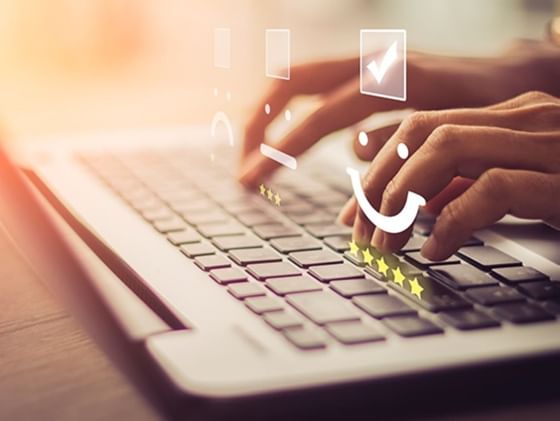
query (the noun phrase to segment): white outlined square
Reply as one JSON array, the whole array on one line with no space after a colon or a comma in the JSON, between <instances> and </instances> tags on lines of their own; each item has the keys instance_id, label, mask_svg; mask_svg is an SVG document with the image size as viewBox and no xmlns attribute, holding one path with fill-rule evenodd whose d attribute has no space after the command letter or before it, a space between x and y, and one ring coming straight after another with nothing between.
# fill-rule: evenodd
<instances>
[{"instance_id":1,"label":"white outlined square","mask_svg":"<svg viewBox=\"0 0 560 421\"><path fill-rule=\"evenodd\" d=\"M406 29L361 29L360 34L360 93L366 95L402 101L406 101L407 95L406 52Z\"/></svg>"},{"instance_id":2,"label":"white outlined square","mask_svg":"<svg viewBox=\"0 0 560 421\"><path fill-rule=\"evenodd\" d=\"M230 28L214 28L214 66L220 68L231 69L231 33Z\"/></svg>"},{"instance_id":3,"label":"white outlined square","mask_svg":"<svg viewBox=\"0 0 560 421\"><path fill-rule=\"evenodd\" d=\"M290 80L291 51L290 44L290 29L266 29L265 34L265 75L272 78L286 80Z\"/></svg>"}]
</instances>

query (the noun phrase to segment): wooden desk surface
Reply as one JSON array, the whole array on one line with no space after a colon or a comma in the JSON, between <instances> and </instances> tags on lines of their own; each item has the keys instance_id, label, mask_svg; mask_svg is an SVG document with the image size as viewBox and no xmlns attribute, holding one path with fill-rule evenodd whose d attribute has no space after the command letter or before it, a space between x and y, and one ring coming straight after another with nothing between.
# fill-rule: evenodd
<instances>
[{"instance_id":1,"label":"wooden desk surface","mask_svg":"<svg viewBox=\"0 0 560 421\"><path fill-rule=\"evenodd\" d=\"M30 420L34 419L73 420L123 419L152 420L160 418L88 337L76 321L51 295L15 249L4 232L0 230L0 420Z\"/></svg>"}]
</instances>

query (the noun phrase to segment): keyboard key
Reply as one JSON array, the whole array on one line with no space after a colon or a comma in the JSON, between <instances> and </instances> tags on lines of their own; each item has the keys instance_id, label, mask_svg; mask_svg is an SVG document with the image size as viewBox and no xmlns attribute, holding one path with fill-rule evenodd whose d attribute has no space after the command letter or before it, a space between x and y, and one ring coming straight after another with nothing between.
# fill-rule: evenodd
<instances>
[{"instance_id":1,"label":"keyboard key","mask_svg":"<svg viewBox=\"0 0 560 421\"><path fill-rule=\"evenodd\" d=\"M303 325L301 319L290 313L282 311L277 311L264 314L263 318L269 325L275 329L280 330L302 327Z\"/></svg>"},{"instance_id":2,"label":"keyboard key","mask_svg":"<svg viewBox=\"0 0 560 421\"><path fill-rule=\"evenodd\" d=\"M154 228L161 233L167 233L175 231L182 231L188 228L188 227L184 221L178 217L168 219L155 221L153 224Z\"/></svg>"},{"instance_id":3,"label":"keyboard key","mask_svg":"<svg viewBox=\"0 0 560 421\"><path fill-rule=\"evenodd\" d=\"M434 224L434 220L420 220L422 219L415 221L413 228L413 232L416 234L423 236L429 236L432 230Z\"/></svg>"},{"instance_id":4,"label":"keyboard key","mask_svg":"<svg viewBox=\"0 0 560 421\"><path fill-rule=\"evenodd\" d=\"M440 265L444 265L457 264L461 262L456 256L452 256L447 259L440 261L432 261L423 257L420 252L411 252L405 254L405 259L410 262L414 265L420 268L425 269L436 266Z\"/></svg>"},{"instance_id":5,"label":"keyboard key","mask_svg":"<svg viewBox=\"0 0 560 421\"><path fill-rule=\"evenodd\" d=\"M543 304L543 308L549 313L555 315L560 315L560 299L558 298L554 298L549 300L548 300Z\"/></svg>"},{"instance_id":6,"label":"keyboard key","mask_svg":"<svg viewBox=\"0 0 560 421\"><path fill-rule=\"evenodd\" d=\"M351 236L335 236L333 237L329 237L325 238L324 243L330 248L339 253L344 253L350 249L349 244L351 240Z\"/></svg>"},{"instance_id":7,"label":"keyboard key","mask_svg":"<svg viewBox=\"0 0 560 421\"><path fill-rule=\"evenodd\" d=\"M200 256L195 258L194 263L204 271L208 271L214 269L231 267L231 261L222 255L208 255L204 256Z\"/></svg>"},{"instance_id":8,"label":"keyboard key","mask_svg":"<svg viewBox=\"0 0 560 421\"><path fill-rule=\"evenodd\" d=\"M312 292L288 295L286 301L295 308L315 323L322 325L327 323L352 320L359 320L359 314L343 299L337 296L322 291L320 292Z\"/></svg>"},{"instance_id":9,"label":"keyboard key","mask_svg":"<svg viewBox=\"0 0 560 421\"><path fill-rule=\"evenodd\" d=\"M244 235L226 236L213 238L212 243L222 251L226 251L242 249L249 249L260 248L263 246L263 242L255 236L251 234L246 234Z\"/></svg>"},{"instance_id":10,"label":"keyboard key","mask_svg":"<svg viewBox=\"0 0 560 421\"><path fill-rule=\"evenodd\" d=\"M254 233L258 236L263 239L268 240L275 238L289 237L298 236L302 234L298 229L281 224L269 224L267 225L259 225L253 228Z\"/></svg>"},{"instance_id":11,"label":"keyboard key","mask_svg":"<svg viewBox=\"0 0 560 421\"><path fill-rule=\"evenodd\" d=\"M555 319L554 317L535 305L526 303L512 303L510 304L505 304L494 307L494 314L498 317L515 324L522 324Z\"/></svg>"},{"instance_id":12,"label":"keyboard key","mask_svg":"<svg viewBox=\"0 0 560 421\"><path fill-rule=\"evenodd\" d=\"M312 224L321 224L325 223L327 224L331 224L335 221L336 217L324 211L311 210L311 212L304 214L293 214L289 215L290 219L297 224L301 225Z\"/></svg>"},{"instance_id":13,"label":"keyboard key","mask_svg":"<svg viewBox=\"0 0 560 421\"><path fill-rule=\"evenodd\" d=\"M290 254L289 259L295 263L300 267L307 268L311 266L329 264L342 263L343 259L338 255L333 252L326 250L309 251L295 252Z\"/></svg>"},{"instance_id":14,"label":"keyboard key","mask_svg":"<svg viewBox=\"0 0 560 421\"><path fill-rule=\"evenodd\" d=\"M242 300L246 298L253 297L262 296L266 295L266 291L261 285L254 282L240 282L238 283L234 283L228 286L228 291L236 298Z\"/></svg>"},{"instance_id":15,"label":"keyboard key","mask_svg":"<svg viewBox=\"0 0 560 421\"><path fill-rule=\"evenodd\" d=\"M304 226L307 231L313 236L319 238L323 238L331 236L337 236L352 235L352 228L344 225L334 224L308 224Z\"/></svg>"},{"instance_id":16,"label":"keyboard key","mask_svg":"<svg viewBox=\"0 0 560 421\"><path fill-rule=\"evenodd\" d=\"M387 283L389 287L405 295L427 310L433 312L466 308L470 308L471 304L465 300L457 293L450 289L433 278L428 276L418 276L412 278L408 277L401 286L394 282Z\"/></svg>"},{"instance_id":17,"label":"keyboard key","mask_svg":"<svg viewBox=\"0 0 560 421\"><path fill-rule=\"evenodd\" d=\"M363 272L357 269L349 263L340 263L338 264L316 266L310 269L309 273L316 278L323 282L328 282L336 280L364 278L365 276Z\"/></svg>"},{"instance_id":18,"label":"keyboard key","mask_svg":"<svg viewBox=\"0 0 560 421\"><path fill-rule=\"evenodd\" d=\"M207 243L195 243L191 244L185 244L180 247L180 251L188 257L192 258L200 256L209 255L215 254L216 251L214 247Z\"/></svg>"},{"instance_id":19,"label":"keyboard key","mask_svg":"<svg viewBox=\"0 0 560 421\"><path fill-rule=\"evenodd\" d=\"M326 347L326 343L323 338L319 335L317 331L306 328L297 328L293 329L287 329L283 331L286 338L293 344L299 348L304 350L319 349Z\"/></svg>"},{"instance_id":20,"label":"keyboard key","mask_svg":"<svg viewBox=\"0 0 560 421\"><path fill-rule=\"evenodd\" d=\"M523 295L513 288L507 287L493 286L495 287L489 287L475 288L467 291L466 295L474 301L483 305L493 305L501 303L520 301L524 301Z\"/></svg>"},{"instance_id":21,"label":"keyboard key","mask_svg":"<svg viewBox=\"0 0 560 421\"><path fill-rule=\"evenodd\" d=\"M210 275L214 280L220 284L225 285L235 282L244 282L248 280L247 275L243 271L238 268L232 267L234 268L226 268L211 270Z\"/></svg>"},{"instance_id":22,"label":"keyboard key","mask_svg":"<svg viewBox=\"0 0 560 421\"><path fill-rule=\"evenodd\" d=\"M297 276L301 275L301 271L292 264L288 262L275 262L271 263L255 264L247 266L249 273L259 280L264 280L272 278L278 278L292 276Z\"/></svg>"},{"instance_id":23,"label":"keyboard key","mask_svg":"<svg viewBox=\"0 0 560 421\"><path fill-rule=\"evenodd\" d=\"M245 299L244 302L249 309L258 314L262 314L270 312L279 311L283 310L282 302L274 298L266 296L262 296L260 297L253 297Z\"/></svg>"},{"instance_id":24,"label":"keyboard key","mask_svg":"<svg viewBox=\"0 0 560 421\"><path fill-rule=\"evenodd\" d=\"M246 229L240 224L236 222L228 222L230 223L210 224L202 224L197 226L198 231L205 237L210 238L222 236L226 236L239 235L244 234Z\"/></svg>"},{"instance_id":25,"label":"keyboard key","mask_svg":"<svg viewBox=\"0 0 560 421\"><path fill-rule=\"evenodd\" d=\"M512 266L520 266L522 262L491 246L475 246L473 247L468 247L462 248L458 251L458 255L465 260L478 267L485 270L489 270L494 268Z\"/></svg>"},{"instance_id":26,"label":"keyboard key","mask_svg":"<svg viewBox=\"0 0 560 421\"><path fill-rule=\"evenodd\" d=\"M191 229L185 229L187 230L171 232L167 235L167 239L173 244L177 246L182 244L186 244L199 242L203 239L197 232Z\"/></svg>"},{"instance_id":27,"label":"keyboard key","mask_svg":"<svg viewBox=\"0 0 560 421\"><path fill-rule=\"evenodd\" d=\"M356 296L351 299L353 303L371 316L377 318L400 315L409 315L416 314L416 311L399 299L393 296L384 294L379 294L375 295L370 295Z\"/></svg>"},{"instance_id":28,"label":"keyboard key","mask_svg":"<svg viewBox=\"0 0 560 421\"><path fill-rule=\"evenodd\" d=\"M452 288L462 290L473 287L497 285L497 281L487 273L467 264L451 264L453 265L437 266L430 270L430 274L443 282Z\"/></svg>"},{"instance_id":29,"label":"keyboard key","mask_svg":"<svg viewBox=\"0 0 560 421\"><path fill-rule=\"evenodd\" d=\"M295 277L278 278L270 279L265 282L266 286L271 289L275 293L282 296L293 293L317 291L320 291L322 288L320 284L312 278L305 276L293 276Z\"/></svg>"},{"instance_id":30,"label":"keyboard key","mask_svg":"<svg viewBox=\"0 0 560 421\"><path fill-rule=\"evenodd\" d=\"M144 219L150 222L154 222L160 220L165 220L173 218L175 215L169 208L165 207L157 207L159 208L154 208L142 211L141 213Z\"/></svg>"},{"instance_id":31,"label":"keyboard key","mask_svg":"<svg viewBox=\"0 0 560 421\"><path fill-rule=\"evenodd\" d=\"M411 337L442 333L443 333L443 329L429 321L416 316L401 316L397 317L392 317L384 319L384 323L392 330L401 336L406 337Z\"/></svg>"},{"instance_id":32,"label":"keyboard key","mask_svg":"<svg viewBox=\"0 0 560 421\"><path fill-rule=\"evenodd\" d=\"M192 213L183 213L183 218L189 223L193 225L225 223L231 220L231 218L228 214L223 211L219 209L212 209L214 210L204 212Z\"/></svg>"},{"instance_id":33,"label":"keyboard key","mask_svg":"<svg viewBox=\"0 0 560 421\"><path fill-rule=\"evenodd\" d=\"M443 321L460 330L471 330L498 326L501 324L484 313L474 310L457 310L459 311L443 312L440 316Z\"/></svg>"},{"instance_id":34,"label":"keyboard key","mask_svg":"<svg viewBox=\"0 0 560 421\"><path fill-rule=\"evenodd\" d=\"M237 219L243 224L250 227L257 225L275 223L280 221L270 215L263 212L249 212L247 213L243 213L236 215Z\"/></svg>"},{"instance_id":35,"label":"keyboard key","mask_svg":"<svg viewBox=\"0 0 560 421\"><path fill-rule=\"evenodd\" d=\"M249 264L259 263L276 262L282 261L282 256L277 253L270 248L266 247L267 248L259 248L247 249L233 250L228 254L236 263L240 265L245 266ZM223 237L226 238L233 238L231 237Z\"/></svg>"},{"instance_id":36,"label":"keyboard key","mask_svg":"<svg viewBox=\"0 0 560 421\"><path fill-rule=\"evenodd\" d=\"M523 266L518 266L514 267L510 267L493 269L491 273L500 280L507 283L511 283L530 282L534 281L547 280L548 276L535 269L531 267Z\"/></svg>"},{"instance_id":37,"label":"keyboard key","mask_svg":"<svg viewBox=\"0 0 560 421\"><path fill-rule=\"evenodd\" d=\"M405 245L401 248L400 253L404 253L408 252L419 251L426 240L426 237L416 236L412 236Z\"/></svg>"},{"instance_id":38,"label":"keyboard key","mask_svg":"<svg viewBox=\"0 0 560 421\"><path fill-rule=\"evenodd\" d=\"M273 239L270 241L270 245L274 248L280 252L285 254L298 251L320 250L322 248L321 243L311 237L307 236L303 236L299 237L292 237Z\"/></svg>"},{"instance_id":39,"label":"keyboard key","mask_svg":"<svg viewBox=\"0 0 560 421\"><path fill-rule=\"evenodd\" d=\"M327 325L326 330L339 341L344 344L349 344L347 345L362 343L384 340L384 336L373 327L362 322L341 322Z\"/></svg>"},{"instance_id":40,"label":"keyboard key","mask_svg":"<svg viewBox=\"0 0 560 421\"><path fill-rule=\"evenodd\" d=\"M546 281L540 281L534 282L523 283L519 285L518 289L524 294L534 299L539 300L552 299L550 298L560 297L560 283L556 282Z\"/></svg>"},{"instance_id":41,"label":"keyboard key","mask_svg":"<svg viewBox=\"0 0 560 421\"><path fill-rule=\"evenodd\" d=\"M375 294L380 293L384 293L387 291L373 280L369 278L364 279L357 279L333 281L328 285L336 292L341 295L348 298L358 295Z\"/></svg>"}]
</instances>

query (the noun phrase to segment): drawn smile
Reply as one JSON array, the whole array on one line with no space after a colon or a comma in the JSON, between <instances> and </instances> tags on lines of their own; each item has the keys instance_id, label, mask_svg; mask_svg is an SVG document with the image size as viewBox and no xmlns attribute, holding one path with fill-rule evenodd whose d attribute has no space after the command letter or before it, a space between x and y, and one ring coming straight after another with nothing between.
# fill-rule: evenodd
<instances>
[{"instance_id":1,"label":"drawn smile","mask_svg":"<svg viewBox=\"0 0 560 421\"><path fill-rule=\"evenodd\" d=\"M412 225L418 213L420 207L426 204L425 198L416 193L409 191L407 195L407 199L405 204L401 211L396 215L392 216L385 216L378 212L370 203L364 193L361 183L359 172L355 169L347 167L345 172L350 176L354 194L361 209L370 221L377 227L386 232L393 234L403 232Z\"/></svg>"}]
</instances>

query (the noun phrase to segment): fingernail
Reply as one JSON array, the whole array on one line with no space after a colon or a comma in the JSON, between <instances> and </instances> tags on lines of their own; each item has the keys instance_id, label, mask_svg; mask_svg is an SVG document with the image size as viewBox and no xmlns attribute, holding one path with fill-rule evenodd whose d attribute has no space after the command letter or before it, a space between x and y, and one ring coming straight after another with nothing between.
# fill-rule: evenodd
<instances>
[{"instance_id":1,"label":"fingernail","mask_svg":"<svg viewBox=\"0 0 560 421\"><path fill-rule=\"evenodd\" d=\"M371 235L367 226L363 222L359 216L355 219L354 228L354 238L356 242L357 242L359 246L364 247L368 245L370 241L370 237Z\"/></svg>"},{"instance_id":2,"label":"fingernail","mask_svg":"<svg viewBox=\"0 0 560 421\"><path fill-rule=\"evenodd\" d=\"M351 211L353 207L353 201L349 200L343 207L339 213L337 217L337 222L348 226L352 225L353 221L355 218L355 213Z\"/></svg>"},{"instance_id":3,"label":"fingernail","mask_svg":"<svg viewBox=\"0 0 560 421\"><path fill-rule=\"evenodd\" d=\"M385 233L381 230L378 228L374 231L373 237L371 243L372 246L379 250L384 250L384 247L383 247L385 239Z\"/></svg>"},{"instance_id":4,"label":"fingernail","mask_svg":"<svg viewBox=\"0 0 560 421\"><path fill-rule=\"evenodd\" d=\"M439 257L439 244L437 239L432 235L428 239L424 244L421 250L421 254L426 258L430 260L437 260Z\"/></svg>"}]
</instances>

